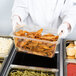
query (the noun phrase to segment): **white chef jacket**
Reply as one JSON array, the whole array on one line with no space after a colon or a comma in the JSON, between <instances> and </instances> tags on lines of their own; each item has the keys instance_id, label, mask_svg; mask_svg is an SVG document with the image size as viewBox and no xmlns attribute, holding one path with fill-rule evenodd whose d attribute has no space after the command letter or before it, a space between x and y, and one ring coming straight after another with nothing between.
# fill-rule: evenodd
<instances>
[{"instance_id":1,"label":"white chef jacket","mask_svg":"<svg viewBox=\"0 0 76 76\"><path fill-rule=\"evenodd\" d=\"M26 25L31 26L38 26L44 28L53 28L57 29L59 25L65 22L67 22L71 24L72 29L72 31L76 23L75 19L76 21L76 6L74 5L73 4L73 0L15 0L14 5L12 11L12 16L16 15L20 16L21 20L24 22L25 22Z\"/></svg>"}]
</instances>

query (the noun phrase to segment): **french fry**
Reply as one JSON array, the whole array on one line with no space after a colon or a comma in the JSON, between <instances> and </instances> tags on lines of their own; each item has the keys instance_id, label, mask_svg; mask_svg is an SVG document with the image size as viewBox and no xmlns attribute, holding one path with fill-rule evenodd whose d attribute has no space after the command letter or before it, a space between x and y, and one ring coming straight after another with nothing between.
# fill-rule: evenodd
<instances>
[{"instance_id":1,"label":"french fry","mask_svg":"<svg viewBox=\"0 0 76 76\"><path fill-rule=\"evenodd\" d=\"M43 30L44 29L41 29L37 31L36 34L41 34Z\"/></svg>"}]
</instances>

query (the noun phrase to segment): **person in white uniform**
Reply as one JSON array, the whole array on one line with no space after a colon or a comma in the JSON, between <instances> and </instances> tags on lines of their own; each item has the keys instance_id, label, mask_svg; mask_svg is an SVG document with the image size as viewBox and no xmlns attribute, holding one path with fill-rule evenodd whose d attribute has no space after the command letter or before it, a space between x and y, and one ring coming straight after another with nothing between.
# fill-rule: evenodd
<instances>
[{"instance_id":1,"label":"person in white uniform","mask_svg":"<svg viewBox=\"0 0 76 76\"><path fill-rule=\"evenodd\" d=\"M61 37L61 38L65 38L67 36L71 33L76 23L76 6L74 5L73 4L73 0L15 0L12 10L12 17L11 17L12 19L13 31L17 28L18 28L22 27L22 23L24 23L26 25L31 27L32 26L39 26L39 27L52 29L55 28L53 29L58 29L58 35L62 36Z\"/></svg>"}]
</instances>

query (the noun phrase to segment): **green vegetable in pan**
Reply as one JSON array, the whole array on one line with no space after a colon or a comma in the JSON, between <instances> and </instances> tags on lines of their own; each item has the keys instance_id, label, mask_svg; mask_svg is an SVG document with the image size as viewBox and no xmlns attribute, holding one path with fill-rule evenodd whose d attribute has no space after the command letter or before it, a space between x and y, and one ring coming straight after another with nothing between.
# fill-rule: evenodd
<instances>
[{"instance_id":1,"label":"green vegetable in pan","mask_svg":"<svg viewBox=\"0 0 76 76\"><path fill-rule=\"evenodd\" d=\"M31 71L27 70L23 71L15 70L16 71L11 71L8 76L55 76L55 74L53 73L48 73L50 74L42 72Z\"/></svg>"}]
</instances>

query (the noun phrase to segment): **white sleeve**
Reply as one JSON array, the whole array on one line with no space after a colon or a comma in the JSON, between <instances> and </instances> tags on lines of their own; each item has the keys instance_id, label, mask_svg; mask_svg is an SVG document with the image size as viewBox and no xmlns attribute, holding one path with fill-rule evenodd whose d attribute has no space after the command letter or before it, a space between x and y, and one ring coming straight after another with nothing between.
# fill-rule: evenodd
<instances>
[{"instance_id":1,"label":"white sleeve","mask_svg":"<svg viewBox=\"0 0 76 76\"><path fill-rule=\"evenodd\" d=\"M23 21L28 15L27 0L15 0L12 10L12 16L16 15L20 16L21 20Z\"/></svg>"},{"instance_id":2,"label":"white sleeve","mask_svg":"<svg viewBox=\"0 0 76 76\"><path fill-rule=\"evenodd\" d=\"M62 23L67 22L71 25L72 30L70 31L72 31L74 27L76 24L76 5L74 4L74 0L65 0L65 4L64 5L60 16L62 20Z\"/></svg>"}]
</instances>

